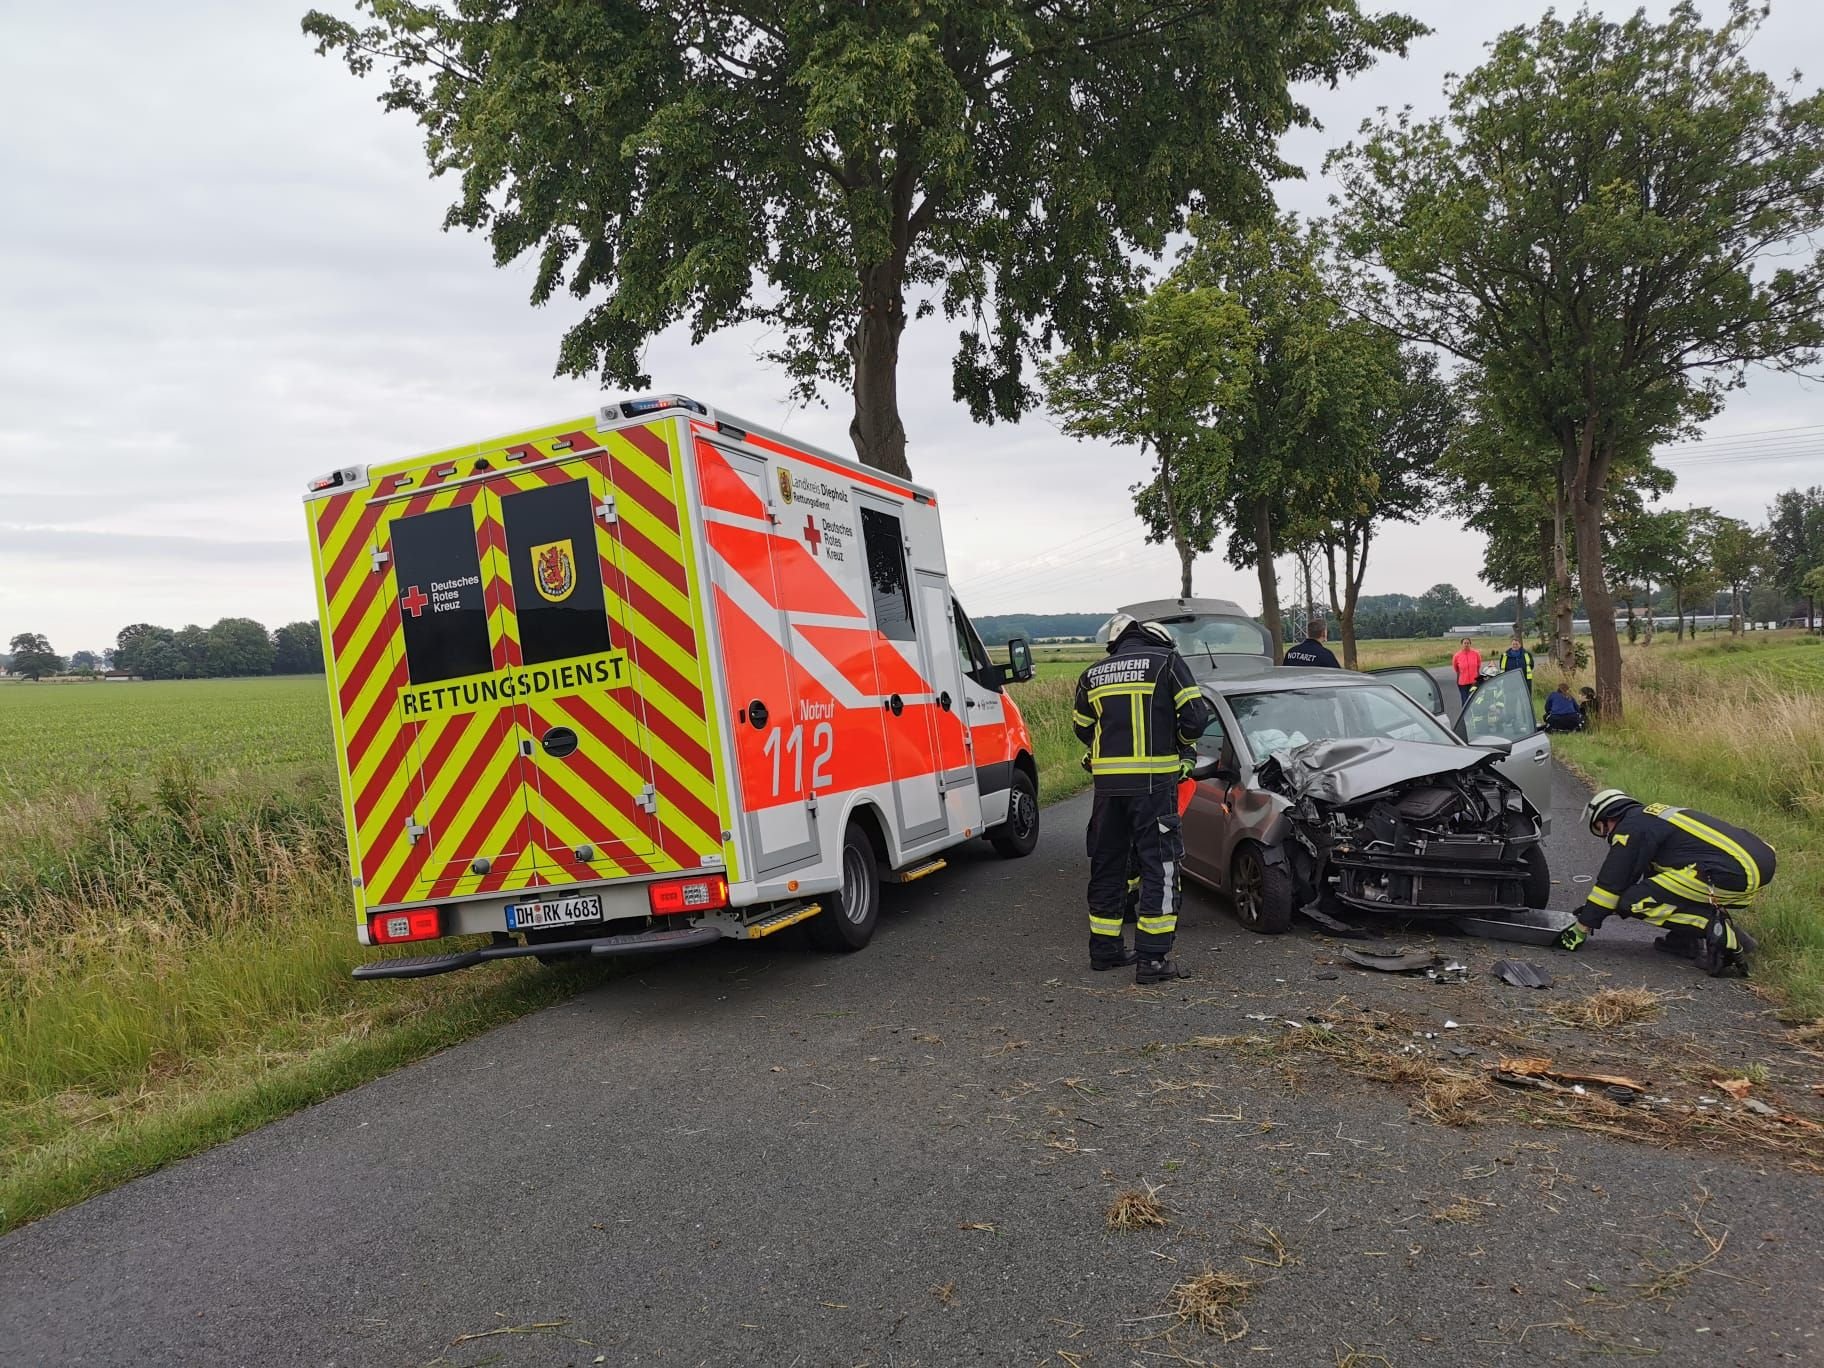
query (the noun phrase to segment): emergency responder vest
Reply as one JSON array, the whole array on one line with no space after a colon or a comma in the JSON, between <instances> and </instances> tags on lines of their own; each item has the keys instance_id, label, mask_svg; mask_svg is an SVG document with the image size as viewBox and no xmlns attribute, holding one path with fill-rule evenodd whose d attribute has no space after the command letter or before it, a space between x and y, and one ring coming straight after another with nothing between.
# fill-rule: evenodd
<instances>
[{"instance_id":1,"label":"emergency responder vest","mask_svg":"<svg viewBox=\"0 0 1824 1368\"><path fill-rule=\"evenodd\" d=\"M1077 736L1090 745L1090 769L1099 793L1132 794L1176 786L1182 755L1202 734L1214 714L1179 655L1136 628L1124 633L1109 656L1085 669L1078 682L1072 719Z\"/></svg>"}]
</instances>

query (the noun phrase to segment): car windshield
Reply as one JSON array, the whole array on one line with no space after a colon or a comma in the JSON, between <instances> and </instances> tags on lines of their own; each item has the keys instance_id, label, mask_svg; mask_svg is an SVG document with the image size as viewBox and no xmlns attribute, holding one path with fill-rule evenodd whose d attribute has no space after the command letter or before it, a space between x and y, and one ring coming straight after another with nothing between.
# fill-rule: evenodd
<instances>
[{"instance_id":1,"label":"car windshield","mask_svg":"<svg viewBox=\"0 0 1824 1368\"><path fill-rule=\"evenodd\" d=\"M1249 619L1228 617L1184 616L1156 619L1172 634L1178 653L1187 658L1215 655L1251 655L1272 658L1269 639L1264 629Z\"/></svg>"},{"instance_id":2,"label":"car windshield","mask_svg":"<svg viewBox=\"0 0 1824 1368\"><path fill-rule=\"evenodd\" d=\"M1278 690L1229 695L1227 700L1257 764L1276 752L1291 749L1311 741L1348 738L1378 738L1450 744L1456 738L1398 688L1378 683L1357 686Z\"/></svg>"}]
</instances>

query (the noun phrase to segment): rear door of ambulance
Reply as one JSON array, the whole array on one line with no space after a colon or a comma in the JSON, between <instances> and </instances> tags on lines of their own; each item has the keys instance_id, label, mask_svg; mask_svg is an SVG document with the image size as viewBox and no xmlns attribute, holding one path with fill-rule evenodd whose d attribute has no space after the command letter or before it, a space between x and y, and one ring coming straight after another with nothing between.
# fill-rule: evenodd
<instances>
[{"instance_id":1,"label":"rear door of ambulance","mask_svg":"<svg viewBox=\"0 0 1824 1368\"><path fill-rule=\"evenodd\" d=\"M720 863L720 830L676 486L675 443L659 424L623 435L572 431L389 478L377 538L398 630L385 633L394 683L392 764L370 765L376 779L392 772L382 802L356 805L370 906L592 882ZM586 905L566 909L567 922L588 918Z\"/></svg>"}]
</instances>

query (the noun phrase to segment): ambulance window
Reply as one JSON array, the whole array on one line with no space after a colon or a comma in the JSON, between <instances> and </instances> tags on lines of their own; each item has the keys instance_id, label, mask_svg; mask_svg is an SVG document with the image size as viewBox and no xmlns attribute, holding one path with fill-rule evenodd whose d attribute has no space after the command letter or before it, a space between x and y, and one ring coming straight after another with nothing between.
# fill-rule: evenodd
<instances>
[{"instance_id":1,"label":"ambulance window","mask_svg":"<svg viewBox=\"0 0 1824 1368\"><path fill-rule=\"evenodd\" d=\"M990 663L984 646L976 630L959 603L953 597L952 604L957 634L959 654L966 663L966 671L972 674L987 668Z\"/></svg>"},{"instance_id":2,"label":"ambulance window","mask_svg":"<svg viewBox=\"0 0 1824 1368\"><path fill-rule=\"evenodd\" d=\"M419 684L489 672L492 663L473 516L468 506L458 506L401 518L393 523L390 535L409 678Z\"/></svg>"},{"instance_id":3,"label":"ambulance window","mask_svg":"<svg viewBox=\"0 0 1824 1368\"><path fill-rule=\"evenodd\" d=\"M870 583L878 630L885 637L896 640L916 640L916 634L908 589L900 520L891 514L864 507L861 512Z\"/></svg>"},{"instance_id":4,"label":"ambulance window","mask_svg":"<svg viewBox=\"0 0 1824 1368\"><path fill-rule=\"evenodd\" d=\"M587 480L582 478L503 495L500 500L522 658L527 665L606 652L611 647L599 560L597 556L592 491Z\"/></svg>"}]
</instances>

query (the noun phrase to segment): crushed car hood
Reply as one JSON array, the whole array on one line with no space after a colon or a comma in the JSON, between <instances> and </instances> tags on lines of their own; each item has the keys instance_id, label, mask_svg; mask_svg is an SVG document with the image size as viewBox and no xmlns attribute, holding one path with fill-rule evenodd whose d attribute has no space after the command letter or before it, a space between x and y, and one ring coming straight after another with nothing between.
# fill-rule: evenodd
<instances>
[{"instance_id":1,"label":"crushed car hood","mask_svg":"<svg viewBox=\"0 0 1824 1368\"><path fill-rule=\"evenodd\" d=\"M1318 740L1272 756L1259 767L1261 782L1291 797L1305 797L1329 805L1346 805L1361 801L1399 783L1492 765L1501 757L1494 751L1450 744L1375 738Z\"/></svg>"}]
</instances>

